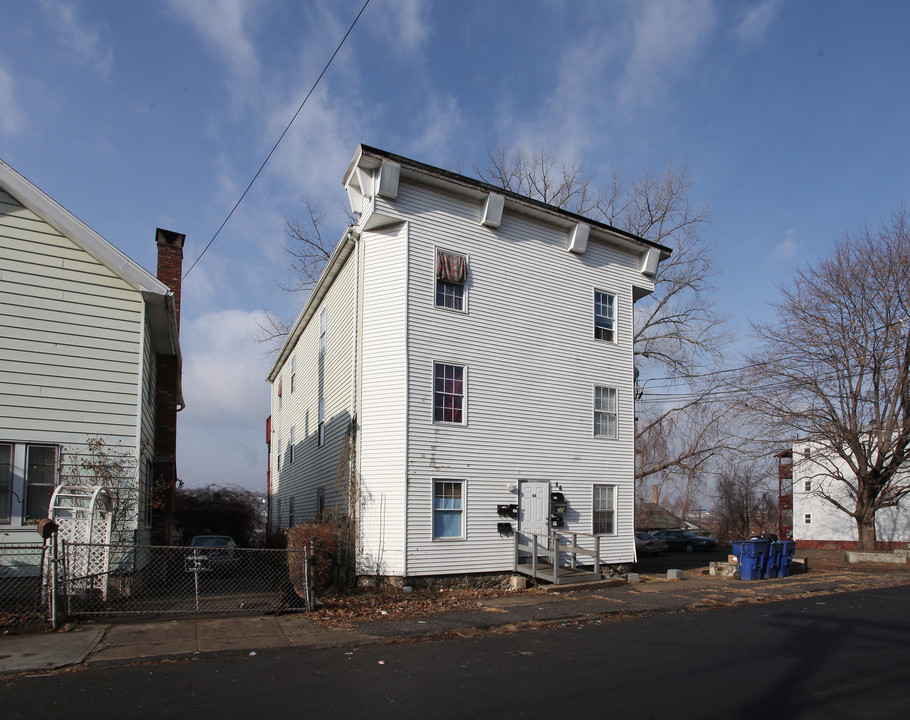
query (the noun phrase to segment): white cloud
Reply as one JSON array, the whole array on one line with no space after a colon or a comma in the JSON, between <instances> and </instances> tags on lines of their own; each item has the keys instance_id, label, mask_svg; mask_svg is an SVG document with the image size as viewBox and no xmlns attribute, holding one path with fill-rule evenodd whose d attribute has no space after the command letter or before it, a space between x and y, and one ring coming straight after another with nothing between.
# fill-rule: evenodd
<instances>
[{"instance_id":1,"label":"white cloud","mask_svg":"<svg viewBox=\"0 0 910 720\"><path fill-rule=\"evenodd\" d=\"M257 15L255 11L260 0L194 0L190 2L183 0L170 0L171 7L178 17L193 26L215 52L228 66L232 81L241 83L244 87L238 90L237 96L242 97L245 93L245 89L259 74L259 63L254 43L249 34L249 26Z\"/></svg>"},{"instance_id":2,"label":"white cloud","mask_svg":"<svg viewBox=\"0 0 910 720\"><path fill-rule=\"evenodd\" d=\"M26 117L17 100L14 82L11 76L0 66L0 112L0 131L10 134L18 132L24 125Z\"/></svg>"},{"instance_id":3,"label":"white cloud","mask_svg":"<svg viewBox=\"0 0 910 720\"><path fill-rule=\"evenodd\" d=\"M222 310L184 321L180 328L183 354L183 392L187 406L178 416L178 462L180 477L191 485L234 484L260 488L264 482L265 464L264 424L269 411L269 397L265 378L271 362L261 357L261 348L250 339L257 313L234 310Z\"/></svg>"},{"instance_id":4,"label":"white cloud","mask_svg":"<svg viewBox=\"0 0 910 720\"><path fill-rule=\"evenodd\" d=\"M183 380L187 408L185 417L216 424L229 424L248 418L252 410L268 405L264 379L268 371L268 362L261 358L261 349L249 338L255 330L257 313L237 310L222 310L200 316L181 326L181 337L184 355Z\"/></svg>"},{"instance_id":5,"label":"white cloud","mask_svg":"<svg viewBox=\"0 0 910 720\"><path fill-rule=\"evenodd\" d=\"M426 98L421 120L418 124L421 129L421 135L410 142L408 151L419 157L432 157L438 154L440 150L452 146L451 139L462 123L462 116L457 99L453 96L433 94Z\"/></svg>"},{"instance_id":6,"label":"white cloud","mask_svg":"<svg viewBox=\"0 0 910 720\"><path fill-rule=\"evenodd\" d=\"M751 44L756 44L761 41L772 23L776 20L782 7L782 0L765 0L765 2L750 7L734 30L734 33L739 40Z\"/></svg>"},{"instance_id":7,"label":"white cloud","mask_svg":"<svg viewBox=\"0 0 910 720\"><path fill-rule=\"evenodd\" d=\"M793 258L799 248L799 244L795 240L795 231L789 228L785 234L785 239L775 247L774 251L772 256L774 260L785 260Z\"/></svg>"},{"instance_id":8,"label":"white cloud","mask_svg":"<svg viewBox=\"0 0 910 720\"><path fill-rule=\"evenodd\" d=\"M689 68L710 35L715 25L715 10L712 0L693 0L687 3L676 0L653 0L636 6L639 12L633 19L633 45L624 75L619 84L618 95L621 104L628 112L642 102L662 93L670 79Z\"/></svg>"},{"instance_id":9,"label":"white cloud","mask_svg":"<svg viewBox=\"0 0 910 720\"><path fill-rule=\"evenodd\" d=\"M387 49L398 54L411 54L421 49L425 44L429 35L426 17L426 3L422 0L394 0L367 10L370 18L362 17L361 21L365 20L371 30L387 41Z\"/></svg>"},{"instance_id":10,"label":"white cloud","mask_svg":"<svg viewBox=\"0 0 910 720\"><path fill-rule=\"evenodd\" d=\"M70 50L79 61L92 65L102 77L108 77L113 67L113 48L102 36L102 31L96 27L91 27L78 16L75 7L62 0L40 0L41 7L64 46Z\"/></svg>"}]
</instances>

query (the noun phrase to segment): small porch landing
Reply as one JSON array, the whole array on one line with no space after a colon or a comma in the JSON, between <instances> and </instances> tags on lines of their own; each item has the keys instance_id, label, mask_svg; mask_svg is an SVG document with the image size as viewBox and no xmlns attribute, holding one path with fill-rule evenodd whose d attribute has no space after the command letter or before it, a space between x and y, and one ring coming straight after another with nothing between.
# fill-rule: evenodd
<instances>
[{"instance_id":1,"label":"small porch landing","mask_svg":"<svg viewBox=\"0 0 910 720\"><path fill-rule=\"evenodd\" d=\"M516 532L513 571L540 581L561 585L589 583L601 581L600 542L599 536L574 533L563 536L554 532L545 535ZM579 546L578 541L579 537L592 539L593 549ZM578 556L588 557L592 560L580 565L578 561Z\"/></svg>"}]
</instances>

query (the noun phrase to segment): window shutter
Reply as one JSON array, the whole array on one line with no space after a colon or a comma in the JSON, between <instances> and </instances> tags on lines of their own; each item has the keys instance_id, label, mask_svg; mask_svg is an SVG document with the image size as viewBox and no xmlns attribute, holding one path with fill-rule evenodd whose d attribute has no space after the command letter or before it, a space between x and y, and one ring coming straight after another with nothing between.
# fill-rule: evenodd
<instances>
[{"instance_id":1,"label":"window shutter","mask_svg":"<svg viewBox=\"0 0 910 720\"><path fill-rule=\"evenodd\" d=\"M437 279L451 283L464 284L466 277L466 258L463 256L438 250L437 255L436 271Z\"/></svg>"}]
</instances>

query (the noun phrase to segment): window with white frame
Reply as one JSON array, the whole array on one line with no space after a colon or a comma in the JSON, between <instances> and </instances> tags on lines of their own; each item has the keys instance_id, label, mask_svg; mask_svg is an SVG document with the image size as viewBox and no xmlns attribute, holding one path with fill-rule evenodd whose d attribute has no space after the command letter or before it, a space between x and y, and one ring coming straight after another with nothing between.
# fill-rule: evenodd
<instances>
[{"instance_id":1,"label":"window with white frame","mask_svg":"<svg viewBox=\"0 0 910 720\"><path fill-rule=\"evenodd\" d=\"M288 460L288 464L292 464L294 460L296 437L295 438L296 427L292 426L290 429L290 436L288 452L289 455Z\"/></svg>"},{"instance_id":2,"label":"window with white frame","mask_svg":"<svg viewBox=\"0 0 910 720\"><path fill-rule=\"evenodd\" d=\"M812 516L811 513L808 513L804 515L804 524L811 524L812 520Z\"/></svg>"},{"instance_id":3,"label":"window with white frame","mask_svg":"<svg viewBox=\"0 0 910 720\"><path fill-rule=\"evenodd\" d=\"M441 250L436 250L436 273L435 306L461 311L465 310L465 287L467 272L467 258L463 255Z\"/></svg>"},{"instance_id":4,"label":"window with white frame","mask_svg":"<svg viewBox=\"0 0 910 720\"><path fill-rule=\"evenodd\" d=\"M616 438L618 433L617 400L617 389L601 386L595 386L594 393L594 435L609 438Z\"/></svg>"},{"instance_id":5,"label":"window with white frame","mask_svg":"<svg viewBox=\"0 0 910 720\"><path fill-rule=\"evenodd\" d=\"M318 415L317 438L317 443L320 447L324 445L325 441L325 401L323 396L320 396L318 402Z\"/></svg>"},{"instance_id":6,"label":"window with white frame","mask_svg":"<svg viewBox=\"0 0 910 720\"><path fill-rule=\"evenodd\" d=\"M464 537L464 494L465 484L463 480L433 480L433 539L459 539Z\"/></svg>"},{"instance_id":7,"label":"window with white frame","mask_svg":"<svg viewBox=\"0 0 910 720\"><path fill-rule=\"evenodd\" d=\"M327 308L323 307L320 313L319 326L319 357L321 358L325 355L326 349L327 321Z\"/></svg>"},{"instance_id":8,"label":"window with white frame","mask_svg":"<svg viewBox=\"0 0 910 720\"><path fill-rule=\"evenodd\" d=\"M280 437L278 441L277 465L277 470L280 471L282 462L282 440Z\"/></svg>"},{"instance_id":9,"label":"window with white frame","mask_svg":"<svg viewBox=\"0 0 910 720\"><path fill-rule=\"evenodd\" d=\"M599 535L611 535L616 533L615 503L616 499L616 488L612 485L593 485L593 533Z\"/></svg>"},{"instance_id":10,"label":"window with white frame","mask_svg":"<svg viewBox=\"0 0 910 720\"><path fill-rule=\"evenodd\" d=\"M812 491L812 481L810 480L806 480L805 483L804 488L807 493Z\"/></svg>"},{"instance_id":11,"label":"window with white frame","mask_svg":"<svg viewBox=\"0 0 910 720\"><path fill-rule=\"evenodd\" d=\"M594 335L595 339L611 342L616 342L616 295L596 290L594 293Z\"/></svg>"},{"instance_id":12,"label":"window with white frame","mask_svg":"<svg viewBox=\"0 0 910 720\"><path fill-rule=\"evenodd\" d=\"M465 366L438 363L434 363L434 397L433 421L442 423L465 424Z\"/></svg>"},{"instance_id":13,"label":"window with white frame","mask_svg":"<svg viewBox=\"0 0 910 720\"><path fill-rule=\"evenodd\" d=\"M25 496L25 510L23 519L27 522L37 521L48 516L50 500L56 486L57 470L57 450L56 446L28 445L26 449Z\"/></svg>"},{"instance_id":14,"label":"window with white frame","mask_svg":"<svg viewBox=\"0 0 910 720\"><path fill-rule=\"evenodd\" d=\"M13 492L12 484L13 478L13 446L10 444L0 444L0 524L10 524L12 512L11 507Z\"/></svg>"},{"instance_id":15,"label":"window with white frame","mask_svg":"<svg viewBox=\"0 0 910 720\"><path fill-rule=\"evenodd\" d=\"M296 379L296 356L292 356L291 360L290 379L290 392L293 393L295 389Z\"/></svg>"}]
</instances>

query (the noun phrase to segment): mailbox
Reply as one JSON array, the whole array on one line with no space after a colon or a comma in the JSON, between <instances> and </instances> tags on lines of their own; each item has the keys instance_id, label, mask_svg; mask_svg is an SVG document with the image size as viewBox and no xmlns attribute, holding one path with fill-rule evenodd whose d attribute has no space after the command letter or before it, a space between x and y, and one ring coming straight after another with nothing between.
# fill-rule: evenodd
<instances>
[{"instance_id":1,"label":"mailbox","mask_svg":"<svg viewBox=\"0 0 910 720\"><path fill-rule=\"evenodd\" d=\"M553 516L560 516L566 513L568 504L563 493L561 492L550 492L550 514Z\"/></svg>"}]
</instances>

